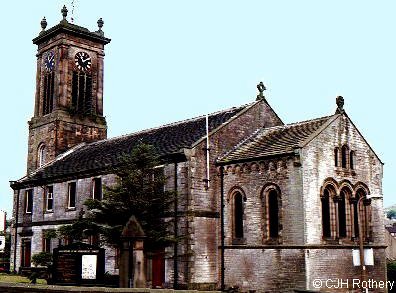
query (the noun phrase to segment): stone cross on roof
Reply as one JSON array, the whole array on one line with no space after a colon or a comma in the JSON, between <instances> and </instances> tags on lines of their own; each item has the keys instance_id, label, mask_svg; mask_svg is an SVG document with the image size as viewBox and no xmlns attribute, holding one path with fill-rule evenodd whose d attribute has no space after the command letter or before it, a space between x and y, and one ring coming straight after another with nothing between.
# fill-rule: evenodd
<instances>
[{"instance_id":1,"label":"stone cross on roof","mask_svg":"<svg viewBox=\"0 0 396 293\"><path fill-rule=\"evenodd\" d=\"M344 98L341 96L337 96L336 101L337 107L336 114L339 114L344 113Z\"/></svg>"},{"instance_id":2,"label":"stone cross on roof","mask_svg":"<svg viewBox=\"0 0 396 293\"><path fill-rule=\"evenodd\" d=\"M64 5L61 11L62 15L64 21L66 21L66 19L68 11L65 5Z\"/></svg>"},{"instance_id":3,"label":"stone cross on roof","mask_svg":"<svg viewBox=\"0 0 396 293\"><path fill-rule=\"evenodd\" d=\"M257 86L257 88L259 92L258 96L257 94L257 99L255 100L261 100L266 98L264 96L263 93L266 89L266 88L263 83L264 82L260 82Z\"/></svg>"}]
</instances>

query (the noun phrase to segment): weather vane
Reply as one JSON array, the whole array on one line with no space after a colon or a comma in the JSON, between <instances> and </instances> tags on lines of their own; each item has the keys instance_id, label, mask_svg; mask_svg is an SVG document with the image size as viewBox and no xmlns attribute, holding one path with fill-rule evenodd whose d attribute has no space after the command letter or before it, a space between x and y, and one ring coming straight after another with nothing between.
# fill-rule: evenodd
<instances>
[{"instance_id":1,"label":"weather vane","mask_svg":"<svg viewBox=\"0 0 396 293\"><path fill-rule=\"evenodd\" d=\"M74 8L75 8L74 4L74 0L72 0L71 3L72 8L71 15L71 23L74 23Z\"/></svg>"}]
</instances>

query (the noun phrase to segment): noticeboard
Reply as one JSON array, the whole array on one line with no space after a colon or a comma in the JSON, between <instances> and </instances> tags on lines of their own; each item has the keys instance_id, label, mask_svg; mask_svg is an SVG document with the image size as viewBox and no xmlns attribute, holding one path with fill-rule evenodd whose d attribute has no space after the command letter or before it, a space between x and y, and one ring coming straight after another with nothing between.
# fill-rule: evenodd
<instances>
[{"instance_id":1,"label":"noticeboard","mask_svg":"<svg viewBox=\"0 0 396 293\"><path fill-rule=\"evenodd\" d=\"M53 266L52 283L62 285L98 285L103 284L104 273L105 269L104 258L105 249L83 243L73 243L66 246L60 246L54 249L53 258Z\"/></svg>"}]
</instances>

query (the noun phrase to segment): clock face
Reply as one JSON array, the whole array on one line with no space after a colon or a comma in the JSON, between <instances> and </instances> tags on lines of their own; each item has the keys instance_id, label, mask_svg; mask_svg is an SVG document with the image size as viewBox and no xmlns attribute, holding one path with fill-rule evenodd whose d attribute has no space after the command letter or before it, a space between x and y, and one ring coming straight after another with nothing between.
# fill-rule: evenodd
<instances>
[{"instance_id":1,"label":"clock face","mask_svg":"<svg viewBox=\"0 0 396 293\"><path fill-rule=\"evenodd\" d=\"M49 72L53 70L55 63L54 56L55 58L53 51L51 51L47 53L44 58L44 63L45 69Z\"/></svg>"},{"instance_id":2,"label":"clock face","mask_svg":"<svg viewBox=\"0 0 396 293\"><path fill-rule=\"evenodd\" d=\"M92 63L91 58L86 52L78 52L75 56L75 64L78 69L84 72L88 71L90 68Z\"/></svg>"}]
</instances>

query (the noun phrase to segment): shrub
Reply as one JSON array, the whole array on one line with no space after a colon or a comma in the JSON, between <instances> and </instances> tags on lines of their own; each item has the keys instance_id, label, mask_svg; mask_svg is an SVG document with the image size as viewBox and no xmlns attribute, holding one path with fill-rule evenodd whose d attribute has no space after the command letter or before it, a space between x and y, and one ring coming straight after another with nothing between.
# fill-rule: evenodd
<instances>
[{"instance_id":1,"label":"shrub","mask_svg":"<svg viewBox=\"0 0 396 293\"><path fill-rule=\"evenodd\" d=\"M32 256L32 262L35 266L39 266L48 267L52 264L52 253L46 252L41 252Z\"/></svg>"},{"instance_id":2,"label":"shrub","mask_svg":"<svg viewBox=\"0 0 396 293\"><path fill-rule=\"evenodd\" d=\"M387 263L387 278L389 282L395 282L396 280L396 261L392 261ZM392 290L388 292L396 292L395 288L392 288Z\"/></svg>"}]
</instances>

